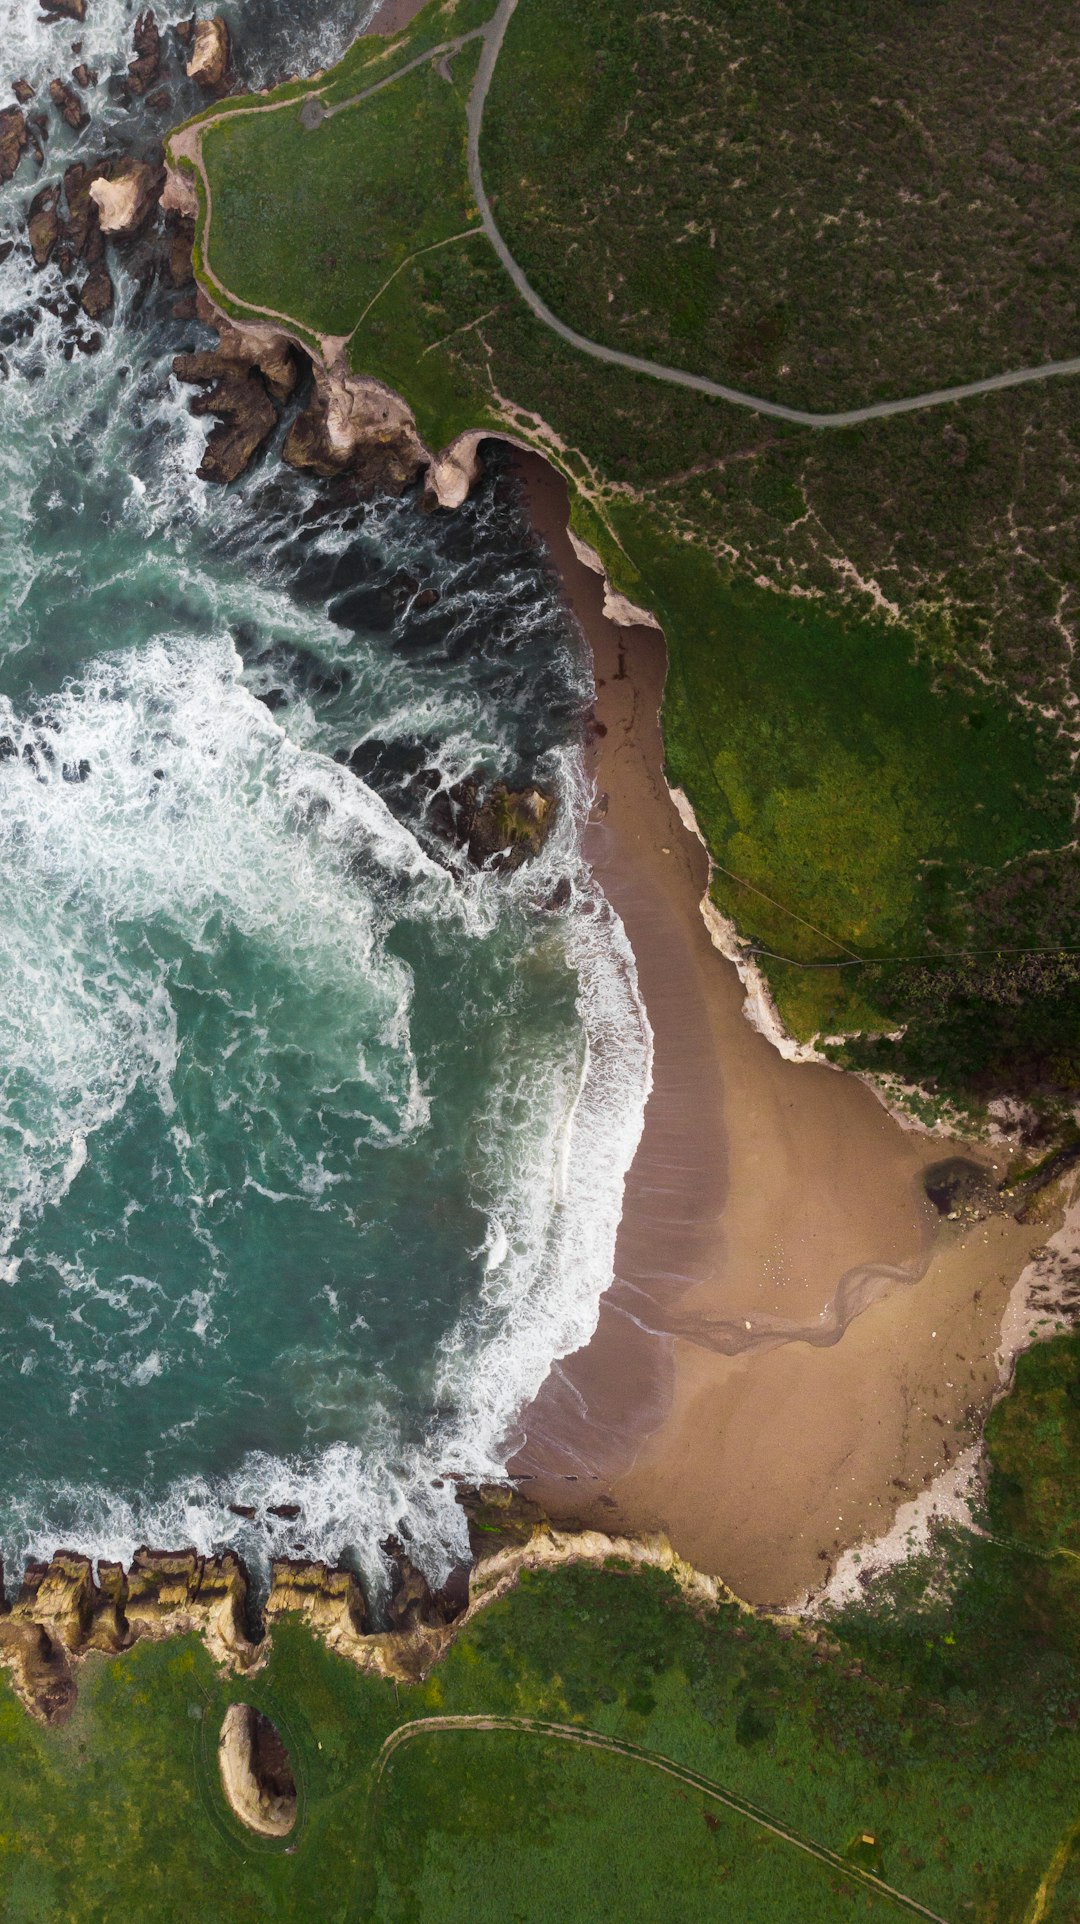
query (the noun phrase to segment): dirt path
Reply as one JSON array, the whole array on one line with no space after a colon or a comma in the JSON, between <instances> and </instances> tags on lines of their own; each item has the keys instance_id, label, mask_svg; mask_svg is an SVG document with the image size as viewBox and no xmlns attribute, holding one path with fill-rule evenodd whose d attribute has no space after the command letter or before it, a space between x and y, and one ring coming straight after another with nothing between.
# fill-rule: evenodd
<instances>
[{"instance_id":1,"label":"dirt path","mask_svg":"<svg viewBox=\"0 0 1080 1924\"><path fill-rule=\"evenodd\" d=\"M490 1715L448 1715L415 1720L401 1725L384 1741L373 1767L373 1796L378 1796L384 1772L395 1751L419 1736L451 1731L510 1732L574 1744L641 1762L689 1786L870 1891L935 1924L948 1924L939 1914L822 1845L803 1836L750 1801L662 1755L616 1737L584 1728L535 1719Z\"/></svg>"}]
</instances>

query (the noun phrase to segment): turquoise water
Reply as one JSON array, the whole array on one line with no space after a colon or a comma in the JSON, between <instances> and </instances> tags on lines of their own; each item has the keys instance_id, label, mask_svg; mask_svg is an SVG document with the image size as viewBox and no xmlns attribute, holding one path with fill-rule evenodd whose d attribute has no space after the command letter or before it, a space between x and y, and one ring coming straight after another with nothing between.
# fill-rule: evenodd
<instances>
[{"instance_id":1,"label":"turquoise water","mask_svg":"<svg viewBox=\"0 0 1080 1924\"><path fill-rule=\"evenodd\" d=\"M519 1410L553 1361L589 1335L610 1270L623 1179L640 1127L649 1045L625 938L577 852L586 795L580 737L591 684L586 656L499 463L461 515L423 517L413 499L362 506L267 463L228 495L194 479L202 437L168 363L199 331L172 318L170 299L121 276L119 314L97 356L64 358L62 323L33 307L60 276L34 276L21 250L1 266L0 427L0 1539L10 1562L65 1544L127 1557L139 1542L235 1544L260 1568L275 1549L352 1556L378 1581L380 1537L402 1530L437 1577L463 1548L447 1473L497 1471ZM418 768L451 782L475 768L552 783L560 798L556 829L542 860L508 879L455 867L426 826ZM297 12L248 14L252 46L267 62L297 48ZM95 57L122 61L134 7L97 0ZM349 18L312 9L301 22L308 65L348 39ZM23 66L56 34L25 4ZM22 177L0 194L0 229L32 191ZM545 907L562 877L573 885L567 908ZM301 1506L297 1520L267 1517L269 1503Z\"/></svg>"}]
</instances>

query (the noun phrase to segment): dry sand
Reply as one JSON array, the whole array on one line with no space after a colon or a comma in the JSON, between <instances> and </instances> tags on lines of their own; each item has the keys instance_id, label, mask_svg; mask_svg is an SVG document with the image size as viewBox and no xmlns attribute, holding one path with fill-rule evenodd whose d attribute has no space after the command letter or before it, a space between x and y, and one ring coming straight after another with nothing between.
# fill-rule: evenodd
<instances>
[{"instance_id":1,"label":"dry sand","mask_svg":"<svg viewBox=\"0 0 1080 1924\"><path fill-rule=\"evenodd\" d=\"M602 582L576 559L566 534L566 485L539 457L519 457L534 518L594 651L601 735L593 750L597 797L585 849L627 929L655 1039L654 1083L641 1144L628 1177L614 1273L591 1344L556 1366L522 1420L523 1442L511 1464L555 1514L622 1529L664 1528L682 1555L756 1603L789 1603L822 1583L842 1550L887 1528L897 1505L934 1477L968 1440L997 1383L993 1353L1011 1284L1046 1231L998 1218L965 1231L939 1222L923 1196L919 1172L959 1146L903 1129L859 1080L819 1065L788 1063L746 1022L737 971L713 947L699 910L708 868L702 847L683 827L663 780L658 712L667 660L662 636L650 628L617 629L602 615Z\"/></svg>"}]
</instances>

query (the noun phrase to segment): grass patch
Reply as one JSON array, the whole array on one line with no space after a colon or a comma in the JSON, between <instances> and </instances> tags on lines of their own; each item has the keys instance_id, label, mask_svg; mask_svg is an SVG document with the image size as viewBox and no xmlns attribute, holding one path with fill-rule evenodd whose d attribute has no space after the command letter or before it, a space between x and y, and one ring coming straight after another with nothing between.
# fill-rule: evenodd
<instances>
[{"instance_id":1,"label":"grass patch","mask_svg":"<svg viewBox=\"0 0 1080 1924\"><path fill-rule=\"evenodd\" d=\"M267 1666L246 1679L220 1679L196 1639L152 1645L83 1666L76 1714L64 1728L41 1730L0 1684L0 1914L7 1924L107 1924L126 1914L154 1924L211 1907L216 1924L252 1919L347 1924L438 1914L453 1924L491 1917L547 1920L729 1915L751 1924L899 1916L895 1908L647 1765L510 1733L424 1735L394 1753L372 1803L372 1768L386 1737L400 1724L435 1714L538 1717L600 1731L676 1760L841 1856L867 1833L885 1879L951 1920L1022 1924L1043 1878L1057 1862L1052 1920L1070 1917L1080 1749L1080 1561L1040 1553L1077 1542L1080 1338L1060 1338L1022 1359L1015 1390L991 1418L988 1523L1006 1542L953 1533L811 1637L729 1609L701 1618L661 1572L577 1567L525 1576L517 1590L479 1615L424 1684L396 1688L333 1657L298 1623L278 1625ZM276 1722L292 1754L302 1807L289 1849L253 1840L229 1813L218 1787L215 1744L225 1706L250 1700Z\"/></svg>"}]
</instances>

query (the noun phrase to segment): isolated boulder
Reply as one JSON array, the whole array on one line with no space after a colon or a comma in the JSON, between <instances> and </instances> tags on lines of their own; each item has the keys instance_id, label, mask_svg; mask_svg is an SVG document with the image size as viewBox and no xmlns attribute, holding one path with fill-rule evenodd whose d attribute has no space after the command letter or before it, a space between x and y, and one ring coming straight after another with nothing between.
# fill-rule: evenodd
<instances>
[{"instance_id":1,"label":"isolated boulder","mask_svg":"<svg viewBox=\"0 0 1080 1924\"><path fill-rule=\"evenodd\" d=\"M86 0L43 0L43 16L47 24L54 24L70 20L81 22L86 19Z\"/></svg>"},{"instance_id":2,"label":"isolated boulder","mask_svg":"<svg viewBox=\"0 0 1080 1924\"><path fill-rule=\"evenodd\" d=\"M114 288L107 268L103 261L97 263L91 270L79 293L79 303L89 318L97 320L103 317L112 307L114 298Z\"/></svg>"},{"instance_id":3,"label":"isolated boulder","mask_svg":"<svg viewBox=\"0 0 1080 1924\"><path fill-rule=\"evenodd\" d=\"M223 19L215 17L196 22L191 39L191 55L186 67L187 75L209 92L220 92L227 86L230 63L230 43L228 30Z\"/></svg>"},{"instance_id":4,"label":"isolated boulder","mask_svg":"<svg viewBox=\"0 0 1080 1924\"><path fill-rule=\"evenodd\" d=\"M502 781L488 782L478 774L435 793L429 805L429 819L435 830L464 851L474 865L502 873L514 871L541 851L554 823L555 799L548 791L535 786L515 790Z\"/></svg>"},{"instance_id":5,"label":"isolated boulder","mask_svg":"<svg viewBox=\"0 0 1080 1924\"><path fill-rule=\"evenodd\" d=\"M57 188L50 186L41 190L31 201L28 213L27 228L31 249L35 264L39 269L46 265L59 238L61 225L58 209L59 193Z\"/></svg>"},{"instance_id":6,"label":"isolated boulder","mask_svg":"<svg viewBox=\"0 0 1080 1924\"><path fill-rule=\"evenodd\" d=\"M55 77L49 84L49 94L52 101L66 123L76 133L89 124L89 116L80 97L72 87Z\"/></svg>"}]
</instances>

